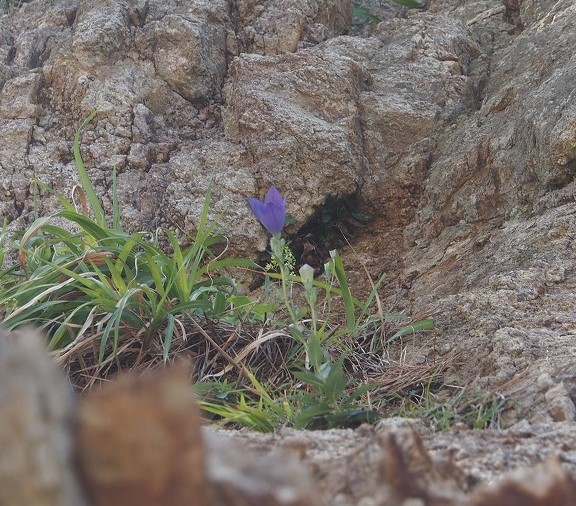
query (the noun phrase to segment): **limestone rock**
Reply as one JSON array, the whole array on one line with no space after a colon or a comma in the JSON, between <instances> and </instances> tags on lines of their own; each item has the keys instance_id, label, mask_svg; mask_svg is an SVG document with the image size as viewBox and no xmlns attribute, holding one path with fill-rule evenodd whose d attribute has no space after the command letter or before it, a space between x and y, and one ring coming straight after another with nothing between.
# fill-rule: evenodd
<instances>
[{"instance_id":1,"label":"limestone rock","mask_svg":"<svg viewBox=\"0 0 576 506\"><path fill-rule=\"evenodd\" d=\"M298 199L298 207L290 206L290 211L301 221L324 201L324 193L353 193L363 178L364 161L359 124L358 98L367 76L362 69L347 57L308 49L294 55L284 55L280 57L263 57L255 55L242 55L232 63L226 88L228 106L224 112L225 131L231 141L241 143L249 152L260 176L259 189L263 191L274 183L278 188L289 188Z\"/></svg>"},{"instance_id":2,"label":"limestone rock","mask_svg":"<svg viewBox=\"0 0 576 506\"><path fill-rule=\"evenodd\" d=\"M309 472L299 459L287 452L280 451L267 456L257 456L246 450L244 446L206 430L204 434L207 458L207 473L213 495L211 504L225 506L259 505L263 504L271 506L320 506L324 504L316 485L310 478Z\"/></svg>"},{"instance_id":3,"label":"limestone rock","mask_svg":"<svg viewBox=\"0 0 576 506\"><path fill-rule=\"evenodd\" d=\"M121 377L72 404L70 390L34 334L0 334L0 420L2 424L0 466L0 505L65 506L150 504L236 506L252 505L291 506L382 506L424 504L434 506L507 506L511 505L570 506L576 499L575 466L576 433L573 422L533 425L527 422L505 431L445 431L437 433L424 429L422 435L409 427L423 427L406 419L384 421L375 429L364 425L358 429L315 432L283 429L274 434L214 430L201 424L185 365L141 377ZM540 387L554 389L552 379L541 376ZM81 481L72 464L79 464Z\"/></svg>"},{"instance_id":4,"label":"limestone rock","mask_svg":"<svg viewBox=\"0 0 576 506\"><path fill-rule=\"evenodd\" d=\"M576 420L576 407L569 395L565 385L561 383L551 388L546 392L545 397L548 404L548 409L554 421L572 421Z\"/></svg>"},{"instance_id":5,"label":"limestone rock","mask_svg":"<svg viewBox=\"0 0 576 506\"><path fill-rule=\"evenodd\" d=\"M424 432L422 436L412 430L394 428L395 420L391 419L375 430L365 427L355 430L337 430L318 432L296 431L285 429L275 434L236 433L228 431L224 433L227 438L245 445L263 457L291 449L309 470L326 504L336 505L381 506L422 504L443 506L526 505L542 506L546 505L567 506L573 503L576 486L573 478L576 467L571 462L575 441L574 423L530 425L504 431L460 431ZM532 468L527 468L527 463L539 464ZM557 459L562 459L565 464L560 465ZM542 453L543 445L548 449Z\"/></svg>"},{"instance_id":6,"label":"limestone rock","mask_svg":"<svg viewBox=\"0 0 576 506\"><path fill-rule=\"evenodd\" d=\"M179 505L234 505L264 504L272 506L319 506L321 502L308 475L298 460L289 455L280 455L257 458L240 445L208 432L201 433L201 422L189 380L188 367L182 364L166 372L153 374L148 377L124 377L89 395L80 402L76 418L77 433L76 442L79 463L84 483L94 506L105 505L141 506L162 504Z\"/></svg>"},{"instance_id":7,"label":"limestone rock","mask_svg":"<svg viewBox=\"0 0 576 506\"><path fill-rule=\"evenodd\" d=\"M350 29L352 10L350 0L320 0L312 2L305 0L267 0L259 2L252 0L239 0L236 4L241 29L244 52L270 55L293 52L303 45L312 45L339 34L345 33Z\"/></svg>"},{"instance_id":8,"label":"limestone rock","mask_svg":"<svg viewBox=\"0 0 576 506\"><path fill-rule=\"evenodd\" d=\"M576 483L562 468L556 459L528 471L519 471L495 485L481 489L471 495L469 504L475 506L568 506L576 502Z\"/></svg>"}]
</instances>

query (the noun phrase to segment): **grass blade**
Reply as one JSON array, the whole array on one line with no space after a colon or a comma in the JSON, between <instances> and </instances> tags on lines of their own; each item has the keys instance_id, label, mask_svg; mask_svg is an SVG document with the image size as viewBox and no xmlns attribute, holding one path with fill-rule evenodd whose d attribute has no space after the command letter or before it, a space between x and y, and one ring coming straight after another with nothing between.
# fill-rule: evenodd
<instances>
[{"instance_id":1,"label":"grass blade","mask_svg":"<svg viewBox=\"0 0 576 506\"><path fill-rule=\"evenodd\" d=\"M168 322L164 337L163 346L163 359L165 364L167 363L169 351L170 349L173 337L175 324L175 318L171 313L167 313L166 317Z\"/></svg>"},{"instance_id":2,"label":"grass blade","mask_svg":"<svg viewBox=\"0 0 576 506\"><path fill-rule=\"evenodd\" d=\"M341 257L336 250L333 257L335 273L340 286L341 295L345 309L347 331L353 332L356 327L355 308L354 298L353 298L348 281L343 263Z\"/></svg>"},{"instance_id":3,"label":"grass blade","mask_svg":"<svg viewBox=\"0 0 576 506\"><path fill-rule=\"evenodd\" d=\"M102 227L106 228L107 224L105 219L105 215L99 199L95 192L92 184L85 167L80 150L81 135L83 130L94 118L99 111L94 111L86 118L76 132L74 137L73 150L76 166L83 189L87 196L94 214L96 223Z\"/></svg>"},{"instance_id":4,"label":"grass blade","mask_svg":"<svg viewBox=\"0 0 576 506\"><path fill-rule=\"evenodd\" d=\"M399 338L411 333L414 333L419 331L430 330L434 328L434 320L431 318L426 318L416 322L401 329L389 338L387 339L387 343L390 343Z\"/></svg>"}]
</instances>

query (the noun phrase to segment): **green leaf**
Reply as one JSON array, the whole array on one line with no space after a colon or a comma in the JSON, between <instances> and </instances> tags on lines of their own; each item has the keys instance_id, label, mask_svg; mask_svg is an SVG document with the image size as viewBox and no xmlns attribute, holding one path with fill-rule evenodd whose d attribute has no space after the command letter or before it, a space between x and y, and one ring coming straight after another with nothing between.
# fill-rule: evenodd
<instances>
[{"instance_id":1,"label":"green leaf","mask_svg":"<svg viewBox=\"0 0 576 506\"><path fill-rule=\"evenodd\" d=\"M75 212L65 211L60 211L55 215L69 220L79 225L85 233L96 241L99 241L110 237L110 230L101 226L88 217Z\"/></svg>"},{"instance_id":2,"label":"green leaf","mask_svg":"<svg viewBox=\"0 0 576 506\"><path fill-rule=\"evenodd\" d=\"M122 270L115 267L119 264L118 263L114 263L107 259L106 258L105 262L108 267L112 281L115 287L118 292L123 293L127 291L127 285L124 280L122 274Z\"/></svg>"},{"instance_id":3,"label":"green leaf","mask_svg":"<svg viewBox=\"0 0 576 506\"><path fill-rule=\"evenodd\" d=\"M175 320L174 316L170 314L166 314L167 322L168 320L167 326L164 337L163 346L163 359L165 364L166 364L173 337L174 330L175 326Z\"/></svg>"},{"instance_id":4,"label":"green leaf","mask_svg":"<svg viewBox=\"0 0 576 506\"><path fill-rule=\"evenodd\" d=\"M74 319L78 314L91 307L91 301L85 303L78 306L67 315L62 322L55 330L52 335L51 339L49 343L49 349L54 349L60 342L66 333L71 332L73 327L70 324L74 322ZM65 316L65 313L62 315Z\"/></svg>"},{"instance_id":5,"label":"green leaf","mask_svg":"<svg viewBox=\"0 0 576 506\"><path fill-rule=\"evenodd\" d=\"M74 138L73 149L76 166L84 192L85 192L95 217L96 223L102 227L107 227L104 211L94 189L85 167L80 150L81 135L83 130L94 118L97 115L98 111L94 111L85 119L75 134Z\"/></svg>"},{"instance_id":6,"label":"green leaf","mask_svg":"<svg viewBox=\"0 0 576 506\"><path fill-rule=\"evenodd\" d=\"M294 427L297 429L304 429L308 427L314 420L320 418L324 418L331 411L329 407L320 405L314 406L308 406L303 409L298 416L295 417L294 422Z\"/></svg>"},{"instance_id":7,"label":"green leaf","mask_svg":"<svg viewBox=\"0 0 576 506\"><path fill-rule=\"evenodd\" d=\"M63 195L57 192L47 184L36 178L34 178L34 183L41 188L56 196L56 197L64 209L70 211L75 211L74 205L67 200Z\"/></svg>"},{"instance_id":8,"label":"green leaf","mask_svg":"<svg viewBox=\"0 0 576 506\"><path fill-rule=\"evenodd\" d=\"M176 237L170 230L166 229L165 231L170 241L173 252L173 264L176 269L175 274L175 283L178 293L178 298L183 301L187 300L189 295L188 279L187 276L186 267L183 255L182 250Z\"/></svg>"},{"instance_id":9,"label":"green leaf","mask_svg":"<svg viewBox=\"0 0 576 506\"><path fill-rule=\"evenodd\" d=\"M263 268L252 261L247 259L237 258L225 258L227 259L222 259L208 262L205 267L199 270L199 274L203 274L212 271L218 271L224 268L231 267L242 267L248 269L253 269L260 270Z\"/></svg>"},{"instance_id":10,"label":"green leaf","mask_svg":"<svg viewBox=\"0 0 576 506\"><path fill-rule=\"evenodd\" d=\"M320 342L314 334L305 342L305 346L311 366L312 366L314 371L320 371L322 364L327 360L328 356L327 352L322 346Z\"/></svg>"},{"instance_id":11,"label":"green leaf","mask_svg":"<svg viewBox=\"0 0 576 506\"><path fill-rule=\"evenodd\" d=\"M112 313L111 317L106 326L100 342L99 357L99 362L102 363L104 359L107 344L112 330L114 331L113 340L113 353L116 353L120 337L120 324L128 317L127 310L127 305L131 298L142 291L139 289L129 289L116 304L116 310Z\"/></svg>"},{"instance_id":12,"label":"green leaf","mask_svg":"<svg viewBox=\"0 0 576 506\"><path fill-rule=\"evenodd\" d=\"M414 333L419 331L430 330L434 328L434 320L430 318L426 318L405 327L401 329L389 338L387 340L387 344L395 340L408 334Z\"/></svg>"},{"instance_id":13,"label":"green leaf","mask_svg":"<svg viewBox=\"0 0 576 506\"><path fill-rule=\"evenodd\" d=\"M214 298L213 307L213 312L215 315L219 315L223 313L229 306L227 299L221 291L217 291Z\"/></svg>"},{"instance_id":14,"label":"green leaf","mask_svg":"<svg viewBox=\"0 0 576 506\"><path fill-rule=\"evenodd\" d=\"M319 378L311 372L303 369L296 371L292 371L293 376L300 381L305 384L319 390L323 385L324 381Z\"/></svg>"},{"instance_id":15,"label":"green leaf","mask_svg":"<svg viewBox=\"0 0 576 506\"><path fill-rule=\"evenodd\" d=\"M377 16L371 13L369 9L359 6L354 6L352 10L353 16L361 19L375 23L380 23L381 19Z\"/></svg>"},{"instance_id":16,"label":"green leaf","mask_svg":"<svg viewBox=\"0 0 576 506\"><path fill-rule=\"evenodd\" d=\"M337 251L336 251L333 258L334 266L334 270L340 286L340 290L345 309L347 328L348 332L353 332L356 328L355 307L354 298L352 295L343 263L341 257Z\"/></svg>"},{"instance_id":17,"label":"green leaf","mask_svg":"<svg viewBox=\"0 0 576 506\"><path fill-rule=\"evenodd\" d=\"M404 6L410 8L424 8L424 4L417 0L393 0L396 4Z\"/></svg>"},{"instance_id":18,"label":"green leaf","mask_svg":"<svg viewBox=\"0 0 576 506\"><path fill-rule=\"evenodd\" d=\"M155 288L161 296L163 298L166 293L165 287L163 282L165 278L163 277L159 268L154 259L150 254L146 253L145 256L147 263L149 269L153 279Z\"/></svg>"},{"instance_id":19,"label":"green leaf","mask_svg":"<svg viewBox=\"0 0 576 506\"><path fill-rule=\"evenodd\" d=\"M340 399L346 388L346 380L344 376L343 363L344 358L342 356L337 362L333 364L322 388L323 395L327 402L334 404Z\"/></svg>"},{"instance_id":20,"label":"green leaf","mask_svg":"<svg viewBox=\"0 0 576 506\"><path fill-rule=\"evenodd\" d=\"M378 385L375 381L371 383L367 383L355 389L348 397L349 401L353 401L358 399L371 390L375 389Z\"/></svg>"},{"instance_id":21,"label":"green leaf","mask_svg":"<svg viewBox=\"0 0 576 506\"><path fill-rule=\"evenodd\" d=\"M362 313L361 317L357 320L356 325L360 327L360 318L366 316L370 313L370 309L373 301L376 297L378 295L378 291L382 284L386 276L385 272L379 278L373 285L370 293L363 305L362 309Z\"/></svg>"}]
</instances>

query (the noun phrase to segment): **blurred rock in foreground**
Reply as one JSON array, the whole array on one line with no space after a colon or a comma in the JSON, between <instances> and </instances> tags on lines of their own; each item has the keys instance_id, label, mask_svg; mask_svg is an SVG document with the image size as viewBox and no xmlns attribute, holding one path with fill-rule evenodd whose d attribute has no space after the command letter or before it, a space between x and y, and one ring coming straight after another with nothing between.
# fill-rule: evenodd
<instances>
[{"instance_id":1,"label":"blurred rock in foreground","mask_svg":"<svg viewBox=\"0 0 576 506\"><path fill-rule=\"evenodd\" d=\"M134 505L289 506L349 505L376 506L408 505L479 506L570 506L576 504L576 485L568 467L563 467L556 458L533 469L521 469L488 487L473 481L473 456L461 465L456 452L433 450L440 440L448 440L452 449L457 448L458 441L475 433L477 440L500 437L492 443L500 449L508 445L510 456L522 452L523 439L531 438L531 427L519 431L471 431L420 435L417 431L400 423L361 428L356 431L305 432L285 430L273 435L234 432L222 433L203 427L189 382L188 367L183 363L169 370L140 377L126 375L74 402L68 386L42 346L40 337L30 332L0 334L0 506L130 506ZM574 437L564 439L562 461L575 445Z\"/></svg>"},{"instance_id":2,"label":"blurred rock in foreground","mask_svg":"<svg viewBox=\"0 0 576 506\"><path fill-rule=\"evenodd\" d=\"M9 334L0 330L0 506L82 506L86 504L81 497L72 462L72 437L71 424L72 402L71 390L62 375L51 362L42 344L42 337L31 332Z\"/></svg>"}]
</instances>

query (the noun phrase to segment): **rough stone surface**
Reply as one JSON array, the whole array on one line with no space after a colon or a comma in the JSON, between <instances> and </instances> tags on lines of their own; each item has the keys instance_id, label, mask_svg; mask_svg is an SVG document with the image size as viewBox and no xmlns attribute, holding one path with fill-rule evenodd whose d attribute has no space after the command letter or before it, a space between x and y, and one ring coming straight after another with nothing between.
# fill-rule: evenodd
<instances>
[{"instance_id":1,"label":"rough stone surface","mask_svg":"<svg viewBox=\"0 0 576 506\"><path fill-rule=\"evenodd\" d=\"M195 504L205 506L211 504L204 466L204 454L200 431L200 417L194 401L193 391L188 384L189 369L183 364L164 374L146 378L123 377L113 384L89 395L81 402L75 419L77 427L76 445L79 465L89 497L95 506L172 504L176 505Z\"/></svg>"},{"instance_id":2,"label":"rough stone surface","mask_svg":"<svg viewBox=\"0 0 576 506\"><path fill-rule=\"evenodd\" d=\"M235 2L230 2L238 16L237 25L242 52L270 55L293 52L300 48L316 44L334 36L348 31L351 23L350 0L266 0L257 2L253 0L239 0Z\"/></svg>"},{"instance_id":3,"label":"rough stone surface","mask_svg":"<svg viewBox=\"0 0 576 506\"><path fill-rule=\"evenodd\" d=\"M336 430L319 432L304 432L284 430L275 435L231 432L223 432L230 439L244 443L253 451L263 456L282 450L296 452L312 474L327 504L375 506L425 504L430 505L504 506L517 505L548 506L570 506L575 499L576 488L573 477L576 470L574 455L576 445L573 423L549 423L534 425L524 422L508 430L491 430L487 431L455 430L436 432L425 430L420 435L411 429L401 428L392 420L383 420L375 430L363 427L355 431Z\"/></svg>"},{"instance_id":4,"label":"rough stone surface","mask_svg":"<svg viewBox=\"0 0 576 506\"><path fill-rule=\"evenodd\" d=\"M203 434L206 451L206 467L212 493L210 504L229 505L253 505L264 504L272 506L322 506L324 502L306 467L295 454L288 452L272 452L268 455L258 456L247 449L245 444L233 441L209 430L205 430Z\"/></svg>"},{"instance_id":5,"label":"rough stone surface","mask_svg":"<svg viewBox=\"0 0 576 506\"><path fill-rule=\"evenodd\" d=\"M288 231L294 234L324 201L326 193L350 194L358 190L373 221L349 239L355 247L345 257L354 286L364 287L362 261L373 276L388 273L381 298L413 313L433 313L438 326L433 341L418 343L417 361L456 352L462 360L445 380L501 393L511 398L505 420L509 425L524 418L537 423L574 419L576 310L574 257L576 146L576 107L574 99L576 5L570 0L434 0L425 10L383 9L382 20L362 37L350 35L350 3L314 0L224 1L52 0L26 3L15 15L0 17L0 216L9 220L11 229L23 229L37 214L56 210L57 199L44 191L37 195L31 182L35 177L66 195L77 181L70 142L78 125L94 108L102 111L83 136L83 152L88 169L106 207L110 207L111 170L116 167L125 226L131 231L169 226L186 240L194 231L208 186L214 184L213 212L227 228L231 254L255 256L265 248L267 237L250 214L245 198L263 194L271 183L290 193L289 210L299 222Z\"/></svg>"}]
</instances>

